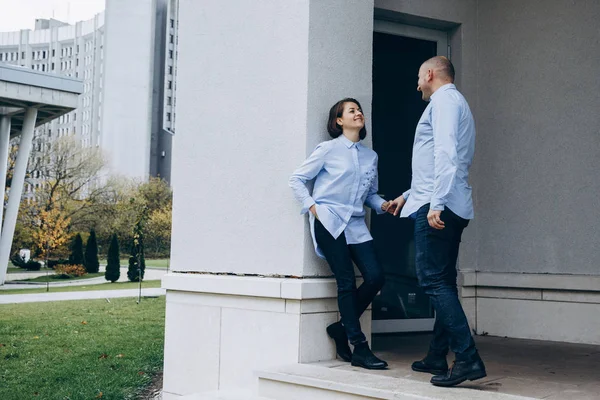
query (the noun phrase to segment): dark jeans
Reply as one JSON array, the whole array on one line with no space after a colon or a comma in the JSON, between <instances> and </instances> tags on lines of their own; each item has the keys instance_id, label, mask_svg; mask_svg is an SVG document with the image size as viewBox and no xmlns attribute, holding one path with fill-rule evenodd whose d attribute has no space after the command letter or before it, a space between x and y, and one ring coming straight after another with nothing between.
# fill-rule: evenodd
<instances>
[{"instance_id":1,"label":"dark jeans","mask_svg":"<svg viewBox=\"0 0 600 400\"><path fill-rule=\"evenodd\" d=\"M427 218L430 205L426 204L418 210L415 221L416 265L416 271L420 286L431 298L436 314L433 339L430 345L430 354L437 356L445 356L450 348L455 354L457 360L468 360L477 353L465 313L459 300L457 288L457 270L456 265L462 233L469 221L458 216L447 208L441 213L441 219L445 224L445 228L441 230L436 230L429 225Z\"/></svg>"},{"instance_id":2,"label":"dark jeans","mask_svg":"<svg viewBox=\"0 0 600 400\"><path fill-rule=\"evenodd\" d=\"M375 249L372 240L364 243L348 245L343 232L336 240L319 221L315 219L315 235L317 243L325 256L337 282L339 312L349 340L352 345L365 342L366 338L360 327L359 318L367 308L384 284L384 272L376 257ZM355 262L363 277L364 281L357 290L356 285L356 277L352 261Z\"/></svg>"}]
</instances>

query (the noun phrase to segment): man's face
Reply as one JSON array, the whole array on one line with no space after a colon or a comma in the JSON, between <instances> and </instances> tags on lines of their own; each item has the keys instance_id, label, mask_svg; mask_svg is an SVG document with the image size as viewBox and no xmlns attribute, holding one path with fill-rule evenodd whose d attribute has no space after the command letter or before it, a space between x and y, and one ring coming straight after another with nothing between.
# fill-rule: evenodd
<instances>
[{"instance_id":1,"label":"man's face","mask_svg":"<svg viewBox=\"0 0 600 400\"><path fill-rule=\"evenodd\" d=\"M419 70L418 77L418 85L417 90L422 93L422 99L425 101L429 101L431 94L431 87L432 73L431 69L426 66L427 65L422 65Z\"/></svg>"}]
</instances>

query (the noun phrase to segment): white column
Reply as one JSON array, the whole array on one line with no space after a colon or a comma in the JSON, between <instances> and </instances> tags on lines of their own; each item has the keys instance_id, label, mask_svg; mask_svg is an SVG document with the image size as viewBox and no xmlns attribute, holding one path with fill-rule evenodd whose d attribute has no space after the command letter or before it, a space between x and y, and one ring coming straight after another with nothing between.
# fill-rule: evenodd
<instances>
[{"instance_id":1,"label":"white column","mask_svg":"<svg viewBox=\"0 0 600 400\"><path fill-rule=\"evenodd\" d=\"M319 142L330 139L325 128L330 106L346 96L357 97L370 116L372 75L373 0L310 0L249 2L245 0L215 1L180 0L177 112L178 134L173 150L172 183L177 188L174 197L171 272L162 282L167 291L164 385L163 399L169 400L194 392L251 388L257 383L253 371L281 365L334 359L336 351L324 328L338 319L335 282L327 265L315 256L306 216L302 216L288 184L289 176ZM362 323L368 336L370 328L370 312L365 313Z\"/></svg>"},{"instance_id":2,"label":"white column","mask_svg":"<svg viewBox=\"0 0 600 400\"><path fill-rule=\"evenodd\" d=\"M3 197L5 190L6 182L6 178L9 150L10 133L11 125L11 117L7 116L2 116L0 119L0 188L2 196L1 203L2 201L2 206L0 206L0 228L4 210L3 203Z\"/></svg>"},{"instance_id":3,"label":"white column","mask_svg":"<svg viewBox=\"0 0 600 400\"><path fill-rule=\"evenodd\" d=\"M4 284L16 222L26 173L27 166L32 146L32 142L37 114L37 108L28 108L26 111L16 163L14 170L6 213L0 241L0 285Z\"/></svg>"}]
</instances>

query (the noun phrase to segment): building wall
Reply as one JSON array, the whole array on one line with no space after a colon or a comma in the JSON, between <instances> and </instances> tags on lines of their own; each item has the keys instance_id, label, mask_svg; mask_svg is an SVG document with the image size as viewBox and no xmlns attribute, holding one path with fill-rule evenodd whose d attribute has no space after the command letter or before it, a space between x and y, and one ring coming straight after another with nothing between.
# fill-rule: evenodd
<instances>
[{"instance_id":1,"label":"building wall","mask_svg":"<svg viewBox=\"0 0 600 400\"><path fill-rule=\"evenodd\" d=\"M477 125L476 153L470 179L474 188L475 218L464 234L460 257L462 300L472 325L478 331L494 335L600 344L597 317L590 318L589 309L600 303L597 281L600 271L595 264L600 252L590 214L598 205L597 194L600 184L594 174L600 165L599 105L595 95L600 84L595 78L599 47L597 21L600 16L600 2L584 1L565 7L563 3L537 0L496 2L489 0L423 1L397 0L376 0L375 16L401 23L447 31L452 45L452 59L458 70L457 85L467 98L474 113Z\"/></svg>"},{"instance_id":2,"label":"building wall","mask_svg":"<svg viewBox=\"0 0 600 400\"><path fill-rule=\"evenodd\" d=\"M148 0L141 3L134 0L116 1L109 16L103 12L89 20L70 25L54 20L36 19L36 30L0 33L0 62L18 65L38 71L74 77L84 81L84 89L78 109L36 130L36 137L46 142L68 135L75 135L84 147L100 147L109 156L110 164L106 172L144 180L151 176L170 177L171 135L166 129L174 130L174 86L176 42L170 43L170 34L176 35L176 0ZM105 16L114 30L109 44L106 39ZM104 89L106 81L110 83L109 94L105 96ZM36 180L25 188L35 190ZM112 75L105 80L107 69ZM148 107L154 107L155 113Z\"/></svg>"},{"instance_id":3,"label":"building wall","mask_svg":"<svg viewBox=\"0 0 600 400\"><path fill-rule=\"evenodd\" d=\"M106 25L104 53L103 105L102 126L104 134L101 138L101 146L107 154L110 172L144 180L148 179L150 164L150 145L152 100L153 46L153 22L155 14L152 0L128 1L108 0L106 4Z\"/></svg>"},{"instance_id":4,"label":"building wall","mask_svg":"<svg viewBox=\"0 0 600 400\"><path fill-rule=\"evenodd\" d=\"M479 224L490 228L479 230L479 270L495 272L580 274L600 275L597 261L600 257L597 233L593 220L599 206L600 179L596 176L600 166L600 100L597 95L600 90L600 82L597 78L600 49L598 22L600 15L600 2L590 0L568 4L538 0L499 2L479 0L479 63L478 166L481 178L477 183Z\"/></svg>"}]
</instances>

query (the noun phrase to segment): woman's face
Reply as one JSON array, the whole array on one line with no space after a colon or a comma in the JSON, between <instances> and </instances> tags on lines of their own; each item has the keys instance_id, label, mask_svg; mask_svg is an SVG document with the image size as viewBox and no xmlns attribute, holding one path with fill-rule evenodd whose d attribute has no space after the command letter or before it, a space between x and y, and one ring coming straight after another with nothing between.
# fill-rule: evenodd
<instances>
[{"instance_id":1,"label":"woman's face","mask_svg":"<svg viewBox=\"0 0 600 400\"><path fill-rule=\"evenodd\" d=\"M337 118L337 124L343 128L341 129L357 129L359 130L363 128L365 124L365 119L362 111L356 103L350 102L345 102L342 116Z\"/></svg>"}]
</instances>

